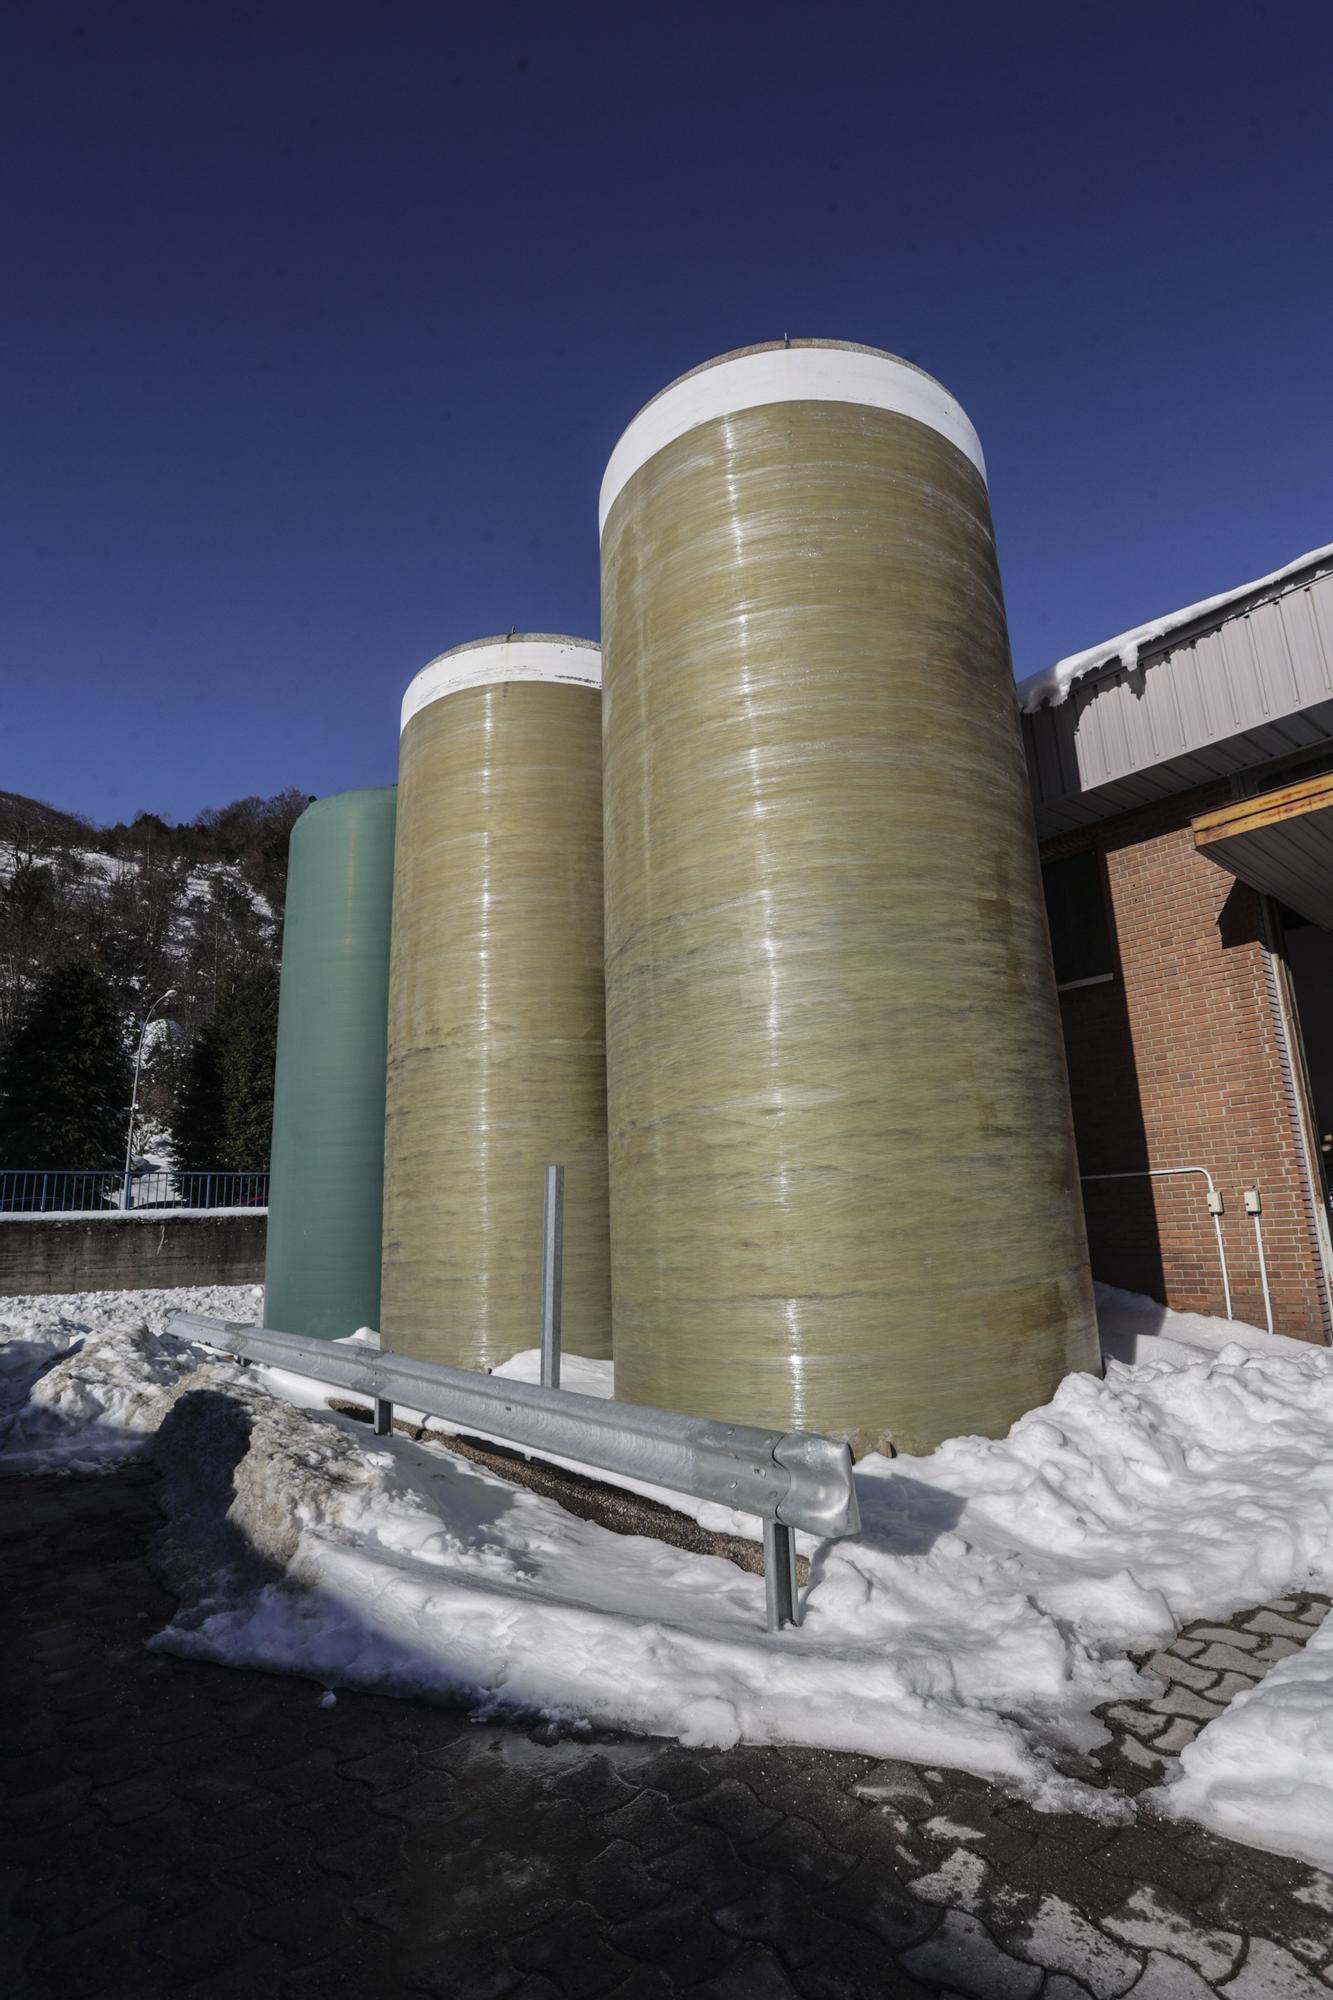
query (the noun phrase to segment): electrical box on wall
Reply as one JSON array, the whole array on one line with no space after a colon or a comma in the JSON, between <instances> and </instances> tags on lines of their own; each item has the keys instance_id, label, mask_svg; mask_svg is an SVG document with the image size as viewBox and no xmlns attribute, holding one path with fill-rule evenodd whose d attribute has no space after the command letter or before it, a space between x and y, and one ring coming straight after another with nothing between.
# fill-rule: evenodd
<instances>
[{"instance_id":1,"label":"electrical box on wall","mask_svg":"<svg viewBox=\"0 0 1333 2000\"><path fill-rule=\"evenodd\" d=\"M1251 1215L1259 1215L1262 1211L1260 1192L1256 1189L1246 1189L1243 1193L1245 1212Z\"/></svg>"}]
</instances>

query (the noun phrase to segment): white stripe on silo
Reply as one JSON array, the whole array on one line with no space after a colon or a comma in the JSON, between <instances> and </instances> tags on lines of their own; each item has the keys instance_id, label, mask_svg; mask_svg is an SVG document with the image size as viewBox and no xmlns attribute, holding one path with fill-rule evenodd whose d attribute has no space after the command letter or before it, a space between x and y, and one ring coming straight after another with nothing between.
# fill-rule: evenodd
<instances>
[{"instance_id":1,"label":"white stripe on silo","mask_svg":"<svg viewBox=\"0 0 1333 2000\"><path fill-rule=\"evenodd\" d=\"M936 380L912 364L877 350L831 345L797 346L749 351L699 369L666 388L637 414L612 452L601 487L599 528L603 530L611 507L631 477L659 451L695 427L751 408L785 402L831 401L884 410L908 416L936 431L964 454L985 480L984 456L977 434L961 405Z\"/></svg>"},{"instance_id":2,"label":"white stripe on silo","mask_svg":"<svg viewBox=\"0 0 1333 2000\"><path fill-rule=\"evenodd\" d=\"M427 664L411 681L402 700L400 733L416 715L436 701L461 690L511 681L563 683L594 688L601 687L601 655L595 643L570 639L497 638L446 652Z\"/></svg>"}]
</instances>

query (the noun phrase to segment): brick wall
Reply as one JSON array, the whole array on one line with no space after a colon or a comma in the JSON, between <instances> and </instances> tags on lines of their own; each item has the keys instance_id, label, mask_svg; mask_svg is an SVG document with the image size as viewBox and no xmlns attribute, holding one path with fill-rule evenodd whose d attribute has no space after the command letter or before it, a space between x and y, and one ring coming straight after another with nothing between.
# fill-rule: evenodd
<instances>
[{"instance_id":1,"label":"brick wall","mask_svg":"<svg viewBox=\"0 0 1333 2000\"><path fill-rule=\"evenodd\" d=\"M1091 845L1103 856L1119 966L1113 982L1064 991L1061 1000L1081 1169L1085 1175L1199 1164L1210 1169L1226 1203L1222 1224L1236 1316L1263 1325L1263 1309L1252 1220L1244 1212L1242 1189L1258 1187L1276 1330L1322 1343L1329 1331L1313 1217L1264 942L1260 897L1194 850L1189 819L1230 797L1225 787L1213 787L1043 846L1045 860ZM1222 1313L1223 1299L1216 1243L1202 1179L1084 1184L1094 1273L1103 1280L1157 1297L1177 1309Z\"/></svg>"}]
</instances>

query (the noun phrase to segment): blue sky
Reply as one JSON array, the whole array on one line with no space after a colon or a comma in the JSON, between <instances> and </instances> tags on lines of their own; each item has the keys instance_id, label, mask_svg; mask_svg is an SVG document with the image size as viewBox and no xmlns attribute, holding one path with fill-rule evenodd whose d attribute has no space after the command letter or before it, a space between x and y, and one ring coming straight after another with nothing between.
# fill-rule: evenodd
<instances>
[{"instance_id":1,"label":"blue sky","mask_svg":"<svg viewBox=\"0 0 1333 2000\"><path fill-rule=\"evenodd\" d=\"M0 155L6 189L0 585L0 784L106 820L149 808L170 817L292 784L315 794L393 780L401 689L435 651L512 626L597 635L596 495L607 453L637 407L675 375L728 348L789 333L863 340L905 354L938 375L968 408L986 451L1018 673L1333 540L1332 10L1320 5L1021 6L551 5L43 5L7 14Z\"/></svg>"}]
</instances>

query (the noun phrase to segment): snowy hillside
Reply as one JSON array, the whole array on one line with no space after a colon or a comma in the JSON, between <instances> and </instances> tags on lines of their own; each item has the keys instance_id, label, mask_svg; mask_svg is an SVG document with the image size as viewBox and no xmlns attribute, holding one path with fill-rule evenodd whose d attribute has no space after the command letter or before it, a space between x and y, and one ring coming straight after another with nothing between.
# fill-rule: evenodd
<instances>
[{"instance_id":1,"label":"snowy hillside","mask_svg":"<svg viewBox=\"0 0 1333 2000\"><path fill-rule=\"evenodd\" d=\"M171 1057L213 1013L220 996L250 971L276 964L280 952L289 828L307 802L305 794L285 793L272 800L242 800L177 827L145 814L130 824L100 829L74 816L11 793L0 793L0 1055L33 994L52 969L72 961L86 961L102 977L132 1047L143 1013L154 997L172 989L171 1036L149 1050L148 1113L160 1124L169 1121Z\"/></svg>"}]
</instances>

